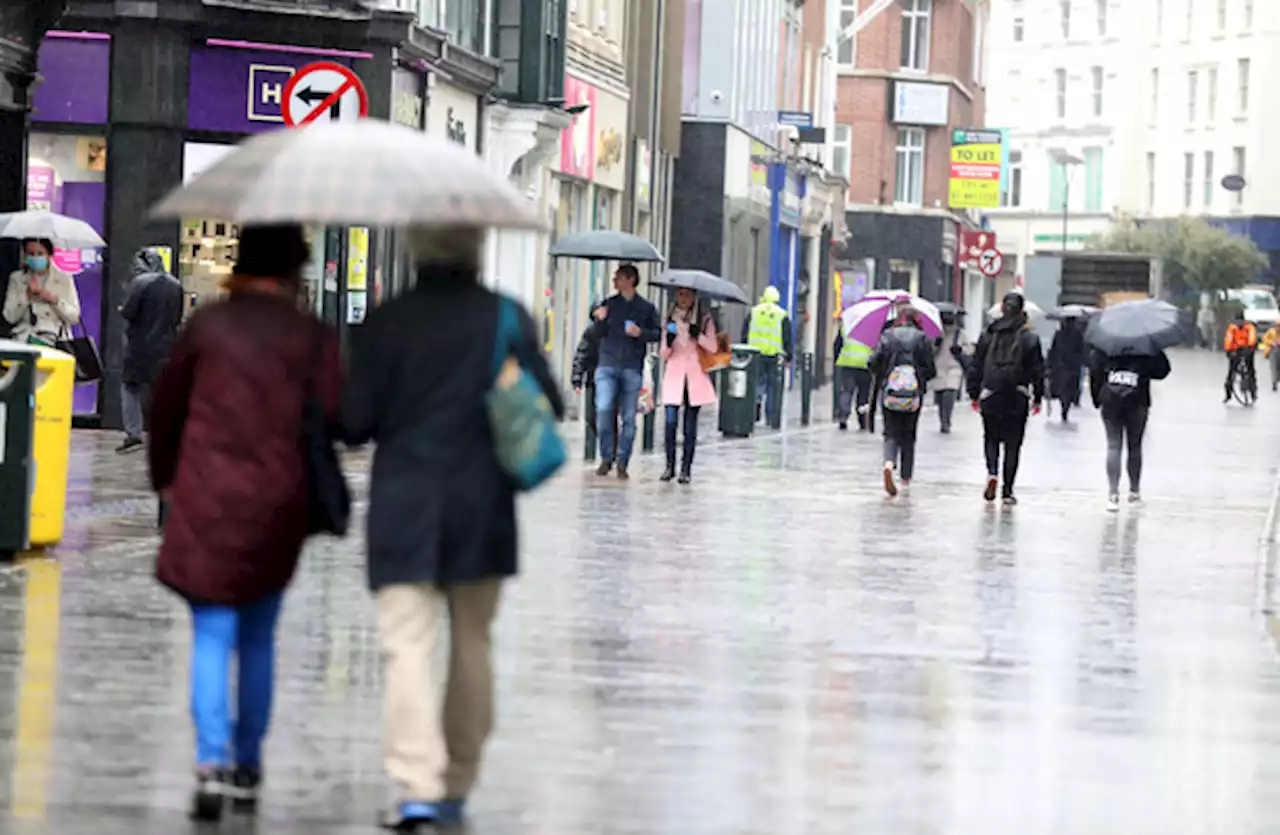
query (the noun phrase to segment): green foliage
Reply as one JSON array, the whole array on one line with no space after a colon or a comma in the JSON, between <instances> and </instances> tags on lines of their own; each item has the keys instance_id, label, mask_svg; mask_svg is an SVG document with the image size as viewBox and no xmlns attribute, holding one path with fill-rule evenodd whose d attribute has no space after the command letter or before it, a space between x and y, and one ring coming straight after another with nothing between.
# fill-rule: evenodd
<instances>
[{"instance_id":1,"label":"green foliage","mask_svg":"<svg viewBox=\"0 0 1280 835\"><path fill-rule=\"evenodd\" d=\"M1231 235L1199 218L1182 217L1175 219L1144 222L1140 227L1132 218L1122 219L1107 232L1090 242L1089 248L1096 251L1146 253L1160 259L1165 284L1175 295L1183 295L1186 291L1214 292L1238 288L1255 280L1259 272L1267 266L1267 259L1251 240Z\"/></svg>"}]
</instances>

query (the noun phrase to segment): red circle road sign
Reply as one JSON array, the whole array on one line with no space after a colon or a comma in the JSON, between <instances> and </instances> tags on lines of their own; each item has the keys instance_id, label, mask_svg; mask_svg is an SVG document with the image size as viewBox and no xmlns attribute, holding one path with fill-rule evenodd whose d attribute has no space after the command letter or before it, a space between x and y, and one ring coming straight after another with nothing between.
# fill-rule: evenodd
<instances>
[{"instance_id":1,"label":"red circle road sign","mask_svg":"<svg viewBox=\"0 0 1280 835\"><path fill-rule=\"evenodd\" d=\"M355 121L368 115L368 94L362 82L352 69L334 62L316 62L300 68L287 82L282 92L282 113L285 124L291 126L305 125L322 118L343 122Z\"/></svg>"},{"instance_id":2,"label":"red circle road sign","mask_svg":"<svg viewBox=\"0 0 1280 835\"><path fill-rule=\"evenodd\" d=\"M989 277L994 277L1002 271L1004 263L1004 259L999 250L989 248L981 252L978 258L978 262L979 268L983 275Z\"/></svg>"}]
</instances>

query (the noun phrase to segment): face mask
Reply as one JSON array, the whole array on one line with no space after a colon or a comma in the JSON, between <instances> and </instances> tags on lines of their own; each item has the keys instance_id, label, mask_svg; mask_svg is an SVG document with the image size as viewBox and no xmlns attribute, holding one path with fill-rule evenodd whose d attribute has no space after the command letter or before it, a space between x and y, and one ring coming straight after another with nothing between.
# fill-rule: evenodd
<instances>
[{"instance_id":1,"label":"face mask","mask_svg":"<svg viewBox=\"0 0 1280 835\"><path fill-rule=\"evenodd\" d=\"M25 261L28 267L35 272L42 273L48 268L48 260L47 256L43 256L27 255Z\"/></svg>"}]
</instances>

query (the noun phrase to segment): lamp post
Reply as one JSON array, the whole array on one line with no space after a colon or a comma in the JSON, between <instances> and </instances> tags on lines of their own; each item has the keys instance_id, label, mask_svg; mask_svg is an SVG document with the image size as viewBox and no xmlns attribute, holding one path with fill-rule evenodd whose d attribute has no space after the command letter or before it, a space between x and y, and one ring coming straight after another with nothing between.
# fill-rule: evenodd
<instances>
[{"instance_id":1,"label":"lamp post","mask_svg":"<svg viewBox=\"0 0 1280 835\"><path fill-rule=\"evenodd\" d=\"M1064 189L1063 194L1062 219L1062 253L1064 260L1067 253L1068 241L1069 207L1070 181L1071 168L1084 163L1081 158L1073 155L1061 148L1052 148L1049 152L1054 162L1063 168Z\"/></svg>"}]
</instances>

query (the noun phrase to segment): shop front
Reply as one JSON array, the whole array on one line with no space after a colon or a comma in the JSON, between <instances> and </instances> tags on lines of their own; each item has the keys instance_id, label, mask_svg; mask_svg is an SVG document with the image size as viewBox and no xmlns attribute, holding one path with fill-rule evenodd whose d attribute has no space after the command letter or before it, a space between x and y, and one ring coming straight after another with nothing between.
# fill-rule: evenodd
<instances>
[{"instance_id":1,"label":"shop front","mask_svg":"<svg viewBox=\"0 0 1280 835\"><path fill-rule=\"evenodd\" d=\"M430 134L443 137L474 152L479 153L480 133L478 129L483 91L471 91L459 86L438 79L429 87L426 123L426 131Z\"/></svg>"},{"instance_id":2,"label":"shop front","mask_svg":"<svg viewBox=\"0 0 1280 835\"><path fill-rule=\"evenodd\" d=\"M557 171L558 198L553 233L555 237L588 230L621 228L622 192L627 183L624 138L627 134L628 103L625 97L572 75L565 75L565 107L585 106L585 110L574 116L571 126L561 134L559 164ZM568 380L574 349L589 317L592 301L611 293L611 278L615 263L562 258L552 265L546 290L547 341L554 368Z\"/></svg>"}]
</instances>

